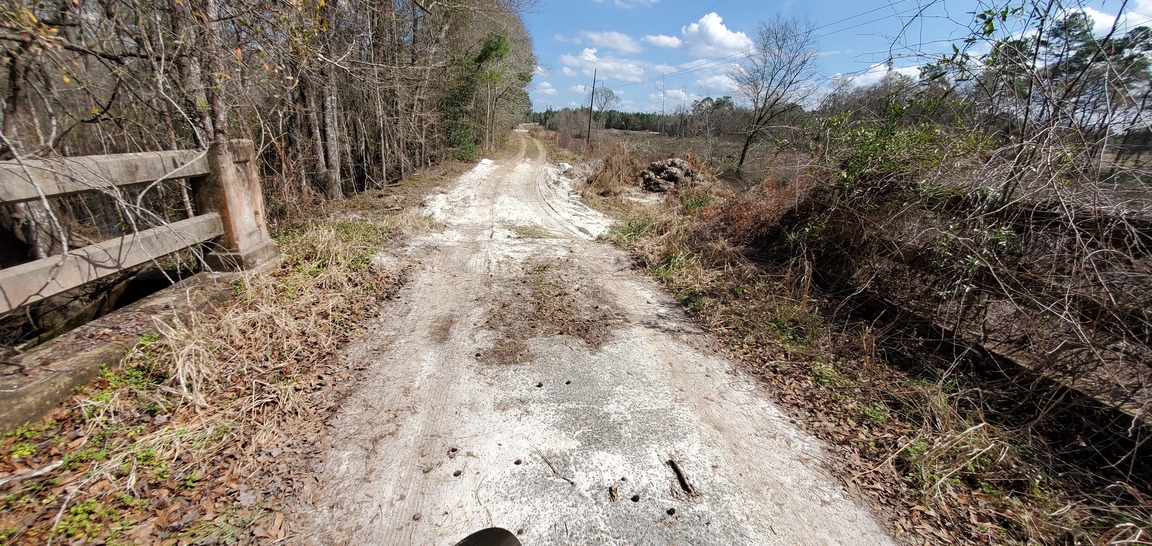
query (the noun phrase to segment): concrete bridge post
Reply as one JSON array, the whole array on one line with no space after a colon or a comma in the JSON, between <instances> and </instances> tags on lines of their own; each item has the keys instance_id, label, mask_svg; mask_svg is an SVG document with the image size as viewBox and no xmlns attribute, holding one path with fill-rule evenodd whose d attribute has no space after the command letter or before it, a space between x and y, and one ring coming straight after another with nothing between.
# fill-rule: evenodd
<instances>
[{"instance_id":1,"label":"concrete bridge post","mask_svg":"<svg viewBox=\"0 0 1152 546\"><path fill-rule=\"evenodd\" d=\"M207 155L210 171L207 176L191 179L198 213L217 212L221 217L224 232L223 245L205 257L208 266L215 270L248 270L273 266L280 261L279 251L269 235L253 142L249 140L214 141L209 147Z\"/></svg>"}]
</instances>

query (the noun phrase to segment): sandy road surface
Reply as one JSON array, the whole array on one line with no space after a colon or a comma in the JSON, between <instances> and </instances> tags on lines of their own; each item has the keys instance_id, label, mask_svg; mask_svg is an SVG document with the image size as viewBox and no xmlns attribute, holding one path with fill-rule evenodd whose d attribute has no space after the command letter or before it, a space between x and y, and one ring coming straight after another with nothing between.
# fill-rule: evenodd
<instances>
[{"instance_id":1,"label":"sandy road surface","mask_svg":"<svg viewBox=\"0 0 1152 546\"><path fill-rule=\"evenodd\" d=\"M333 441L317 475L322 492L307 517L293 523L303 543L336 544L450 545L474 530L498 525L519 533L524 544L887 544L891 539L866 510L844 496L841 488L822 472L820 444L793 427L757 386L709 349L709 342L654 283L632 270L625 254L591 238L607 225L602 217L576 203L537 141L519 132L520 154L509 160L485 161L424 205L447 227L412 241L399 251L420 262L411 281L384 315L385 319L349 355L370 367L368 376L331 424Z\"/></svg>"}]
</instances>

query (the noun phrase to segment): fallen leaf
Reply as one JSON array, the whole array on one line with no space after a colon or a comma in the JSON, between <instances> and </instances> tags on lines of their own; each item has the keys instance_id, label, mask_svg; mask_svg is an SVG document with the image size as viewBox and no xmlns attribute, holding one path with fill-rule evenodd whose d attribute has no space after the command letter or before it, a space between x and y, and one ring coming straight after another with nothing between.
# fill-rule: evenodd
<instances>
[{"instance_id":1,"label":"fallen leaf","mask_svg":"<svg viewBox=\"0 0 1152 546\"><path fill-rule=\"evenodd\" d=\"M127 533L127 536L139 544L150 543L152 535L153 535L158 523L156 518L153 518L137 526Z\"/></svg>"},{"instance_id":2,"label":"fallen leaf","mask_svg":"<svg viewBox=\"0 0 1152 546\"><path fill-rule=\"evenodd\" d=\"M277 540L285 538L286 534L285 518L283 514L277 511L273 519L273 523L271 530L273 533L273 538Z\"/></svg>"}]
</instances>

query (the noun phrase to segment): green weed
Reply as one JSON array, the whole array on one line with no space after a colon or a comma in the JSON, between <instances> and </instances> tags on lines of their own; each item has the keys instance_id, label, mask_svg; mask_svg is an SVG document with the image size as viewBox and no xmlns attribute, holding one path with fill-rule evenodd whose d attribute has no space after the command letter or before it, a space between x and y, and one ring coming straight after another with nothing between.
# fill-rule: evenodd
<instances>
[{"instance_id":1,"label":"green weed","mask_svg":"<svg viewBox=\"0 0 1152 546\"><path fill-rule=\"evenodd\" d=\"M94 447L87 447L79 451L65 455L62 461L62 468L66 469L71 469L86 463L104 460L109 456L109 452L105 450Z\"/></svg>"},{"instance_id":2,"label":"green weed","mask_svg":"<svg viewBox=\"0 0 1152 546\"><path fill-rule=\"evenodd\" d=\"M202 476L195 472L191 472L185 476L180 482L183 487L189 489L194 489L199 485L203 478Z\"/></svg>"},{"instance_id":3,"label":"green weed","mask_svg":"<svg viewBox=\"0 0 1152 546\"><path fill-rule=\"evenodd\" d=\"M119 394L119 390L114 388L107 389L101 389L94 392L88 396L89 399L102 405L106 405L111 403L116 399Z\"/></svg>"},{"instance_id":4,"label":"green weed","mask_svg":"<svg viewBox=\"0 0 1152 546\"><path fill-rule=\"evenodd\" d=\"M24 441L29 441L34 440L42 435L47 430L57 425L55 421L48 421L36 424L26 423L15 430L7 433L6 436L12 438Z\"/></svg>"},{"instance_id":5,"label":"green weed","mask_svg":"<svg viewBox=\"0 0 1152 546\"><path fill-rule=\"evenodd\" d=\"M689 290L681 293L679 300L682 305L694 311L700 312L704 301L704 294L698 291Z\"/></svg>"},{"instance_id":6,"label":"green weed","mask_svg":"<svg viewBox=\"0 0 1152 546\"><path fill-rule=\"evenodd\" d=\"M101 536L110 523L114 523L120 520L121 515L114 510L107 508L98 500L91 499L76 504L68 509L59 522L51 531L52 535L75 539L91 539Z\"/></svg>"},{"instance_id":7,"label":"green weed","mask_svg":"<svg viewBox=\"0 0 1152 546\"><path fill-rule=\"evenodd\" d=\"M817 361L812 364L812 374L814 385L824 388L841 388L851 385L851 381L845 377L833 364Z\"/></svg>"},{"instance_id":8,"label":"green weed","mask_svg":"<svg viewBox=\"0 0 1152 546\"><path fill-rule=\"evenodd\" d=\"M887 405L881 402L877 402L873 404L864 407L862 411L863 415L874 422L880 424L884 424L888 422L890 418L890 411Z\"/></svg>"},{"instance_id":9,"label":"green weed","mask_svg":"<svg viewBox=\"0 0 1152 546\"><path fill-rule=\"evenodd\" d=\"M16 442L11 448L8 455L14 459L19 459L28 457L34 454L36 450L35 446L28 442Z\"/></svg>"},{"instance_id":10,"label":"green weed","mask_svg":"<svg viewBox=\"0 0 1152 546\"><path fill-rule=\"evenodd\" d=\"M608 235L608 239L617 242L633 242L646 236L655 228L655 219L650 215L640 215L628 218L620 228L613 228Z\"/></svg>"},{"instance_id":11,"label":"green weed","mask_svg":"<svg viewBox=\"0 0 1152 546\"><path fill-rule=\"evenodd\" d=\"M0 541L6 542L12 538L20 533L23 529L18 526L13 526L6 529L0 529Z\"/></svg>"},{"instance_id":12,"label":"green weed","mask_svg":"<svg viewBox=\"0 0 1152 546\"><path fill-rule=\"evenodd\" d=\"M168 474L168 461L158 455L154 448L134 449L120 466L120 471L126 475L137 469L147 469L158 478L162 480L167 478Z\"/></svg>"},{"instance_id":13,"label":"green weed","mask_svg":"<svg viewBox=\"0 0 1152 546\"><path fill-rule=\"evenodd\" d=\"M706 206L712 202L712 197L708 192L698 188L687 188L680 196L682 206L684 211L690 213Z\"/></svg>"},{"instance_id":14,"label":"green weed","mask_svg":"<svg viewBox=\"0 0 1152 546\"><path fill-rule=\"evenodd\" d=\"M658 278L665 283L671 283L676 281L681 272L687 268L694 259L692 254L670 250L667 252L662 264L654 265L650 267L650 271Z\"/></svg>"},{"instance_id":15,"label":"green weed","mask_svg":"<svg viewBox=\"0 0 1152 546\"><path fill-rule=\"evenodd\" d=\"M166 379L165 366L161 360L164 349L161 345L161 341L158 335L147 335L140 338L136 345L129 351L122 366L115 369L106 365L101 367L100 375L109 385L113 389L127 388L139 392L146 391L161 383ZM97 401L109 402L115 394L103 393L96 393Z\"/></svg>"}]
</instances>

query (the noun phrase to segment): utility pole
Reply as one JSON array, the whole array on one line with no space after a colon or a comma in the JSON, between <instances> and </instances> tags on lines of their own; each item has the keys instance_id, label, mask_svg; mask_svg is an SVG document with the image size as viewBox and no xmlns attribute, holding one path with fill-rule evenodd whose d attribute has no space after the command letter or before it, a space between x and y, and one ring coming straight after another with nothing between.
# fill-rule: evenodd
<instances>
[{"instance_id":1,"label":"utility pole","mask_svg":"<svg viewBox=\"0 0 1152 546\"><path fill-rule=\"evenodd\" d=\"M590 95L589 116L587 131L586 146L587 147L586 154L591 153L592 145L592 120L595 97L596 84L596 80L598 72L598 69L594 69L594 76L592 86L592 90Z\"/></svg>"},{"instance_id":2,"label":"utility pole","mask_svg":"<svg viewBox=\"0 0 1152 546\"><path fill-rule=\"evenodd\" d=\"M665 111L666 85L665 80L662 76L661 81L662 100L661 121L661 134L665 133L665 119L666 115Z\"/></svg>"}]
</instances>

